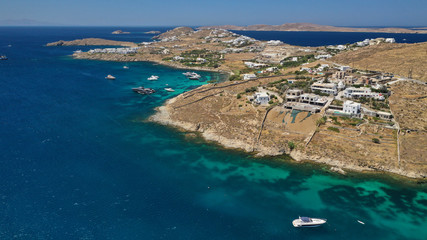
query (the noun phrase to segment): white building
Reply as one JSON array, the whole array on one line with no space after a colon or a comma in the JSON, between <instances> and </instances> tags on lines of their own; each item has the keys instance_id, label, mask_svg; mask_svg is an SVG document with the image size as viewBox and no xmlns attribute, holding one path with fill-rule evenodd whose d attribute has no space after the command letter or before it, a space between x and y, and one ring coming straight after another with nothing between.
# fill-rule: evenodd
<instances>
[{"instance_id":1,"label":"white building","mask_svg":"<svg viewBox=\"0 0 427 240\"><path fill-rule=\"evenodd\" d=\"M315 59L327 59L332 57L332 55L328 54L321 54L323 55L319 55L315 56Z\"/></svg>"},{"instance_id":2,"label":"white building","mask_svg":"<svg viewBox=\"0 0 427 240\"><path fill-rule=\"evenodd\" d=\"M243 76L243 80L248 80L255 79L258 77L254 74L244 74Z\"/></svg>"},{"instance_id":3,"label":"white building","mask_svg":"<svg viewBox=\"0 0 427 240\"><path fill-rule=\"evenodd\" d=\"M254 102L261 105L267 105L270 100L270 96L265 92L257 92L256 94L255 92L254 98Z\"/></svg>"},{"instance_id":4,"label":"white building","mask_svg":"<svg viewBox=\"0 0 427 240\"><path fill-rule=\"evenodd\" d=\"M337 68L341 71L345 71L350 69L350 67L348 66L340 66Z\"/></svg>"},{"instance_id":5,"label":"white building","mask_svg":"<svg viewBox=\"0 0 427 240\"><path fill-rule=\"evenodd\" d=\"M351 101L348 100L344 102L344 106L343 109L344 113L354 115L358 115L360 113L361 105L362 104Z\"/></svg>"},{"instance_id":6,"label":"white building","mask_svg":"<svg viewBox=\"0 0 427 240\"><path fill-rule=\"evenodd\" d=\"M264 71L269 72L274 72L278 71L278 68L276 67L272 67L268 68Z\"/></svg>"},{"instance_id":7,"label":"white building","mask_svg":"<svg viewBox=\"0 0 427 240\"><path fill-rule=\"evenodd\" d=\"M394 38L386 38L385 41L387 43L395 43L396 42Z\"/></svg>"},{"instance_id":8,"label":"white building","mask_svg":"<svg viewBox=\"0 0 427 240\"><path fill-rule=\"evenodd\" d=\"M351 87L344 90L344 97L349 98L361 98L359 97L373 98L379 100L385 100L384 96L380 93L373 92L372 93L370 88L363 87L359 88Z\"/></svg>"},{"instance_id":9,"label":"white building","mask_svg":"<svg viewBox=\"0 0 427 240\"><path fill-rule=\"evenodd\" d=\"M173 59L174 60L176 61L185 60L185 58L180 56L174 56Z\"/></svg>"},{"instance_id":10,"label":"white building","mask_svg":"<svg viewBox=\"0 0 427 240\"><path fill-rule=\"evenodd\" d=\"M266 64L260 63L248 62L244 62L245 65L249 68L259 68L269 66Z\"/></svg>"},{"instance_id":11,"label":"white building","mask_svg":"<svg viewBox=\"0 0 427 240\"><path fill-rule=\"evenodd\" d=\"M313 85L312 83L311 90L314 91L319 91L323 93L331 94L336 95L337 93L337 88L336 84L332 83L314 83Z\"/></svg>"}]
</instances>

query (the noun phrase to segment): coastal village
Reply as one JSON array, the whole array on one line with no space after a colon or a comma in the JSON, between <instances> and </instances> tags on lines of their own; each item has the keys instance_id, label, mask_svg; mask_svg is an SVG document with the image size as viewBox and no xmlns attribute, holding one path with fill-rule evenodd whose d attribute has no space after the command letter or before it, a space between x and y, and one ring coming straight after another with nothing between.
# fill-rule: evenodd
<instances>
[{"instance_id":1,"label":"coastal village","mask_svg":"<svg viewBox=\"0 0 427 240\"><path fill-rule=\"evenodd\" d=\"M363 171L380 170L416 178L425 178L427 174L424 145L427 139L426 101L427 87L422 69L410 69L408 74L402 70L379 71L357 63L357 59L343 60L339 58L349 52L359 52L368 49L386 48L390 51L401 48L393 38L367 39L359 42L342 45L315 47L292 46L276 40L260 41L222 29L212 28L193 29L186 27L180 27L153 37L157 41L140 43L116 42L112 45L124 47L97 48L84 52L79 50L73 53L73 58L118 61L150 61L184 69L215 71L229 74L229 81L208 84L180 95L170 100L151 117L152 121L179 127L188 131L199 132L205 139L217 142L226 147L242 149L263 156L276 156L287 154L297 161L313 161L330 165L332 170L345 174L345 169ZM85 39L67 42L61 40L48 46L69 45L85 45ZM92 39L90 45L103 45L103 39ZM412 76L419 77L416 81Z\"/></svg>"}]
</instances>

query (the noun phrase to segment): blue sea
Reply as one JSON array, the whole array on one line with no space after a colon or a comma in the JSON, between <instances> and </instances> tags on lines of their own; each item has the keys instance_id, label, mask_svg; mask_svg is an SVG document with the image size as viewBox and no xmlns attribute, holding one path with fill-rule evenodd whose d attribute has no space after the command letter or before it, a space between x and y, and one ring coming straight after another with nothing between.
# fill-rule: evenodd
<instances>
[{"instance_id":1,"label":"blue sea","mask_svg":"<svg viewBox=\"0 0 427 240\"><path fill-rule=\"evenodd\" d=\"M0 55L5 54L9 59L0 63L0 239L254 239L427 239L427 185L394 176L375 174L350 173L345 176L329 172L327 166L308 163L296 163L285 156L273 158L257 158L239 151L227 150L196 137L191 137L175 129L145 121L167 99L211 81L223 81L225 77L217 73L199 72L203 77L198 81L189 80L181 74L185 71L145 62L124 63L100 61L74 60L69 55L76 49L87 50L91 47L44 47L47 42L89 37L100 37L117 40L149 41L151 37L143 32L160 28L121 28L133 33L129 35L110 35L116 28L103 28L1 27L0 32ZM329 221L319 228L295 229L290 222L299 216L324 217ZM143 85L158 90L154 95L144 96L132 92L131 88ZM146 81L150 75L159 75L159 81ZM118 77L113 81L104 79L108 73ZM177 91L171 94L163 90L167 85ZM125 63L130 69L122 69Z\"/></svg>"}]
</instances>

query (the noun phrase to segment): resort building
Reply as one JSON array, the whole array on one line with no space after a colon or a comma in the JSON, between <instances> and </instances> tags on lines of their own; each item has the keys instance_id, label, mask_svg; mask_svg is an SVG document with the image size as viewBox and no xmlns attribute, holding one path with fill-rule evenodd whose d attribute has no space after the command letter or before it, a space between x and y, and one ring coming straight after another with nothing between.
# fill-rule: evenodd
<instances>
[{"instance_id":1,"label":"resort building","mask_svg":"<svg viewBox=\"0 0 427 240\"><path fill-rule=\"evenodd\" d=\"M361 106L361 104L360 103L356 103L348 100L344 102L343 110L344 112L345 113L353 115L357 115L360 114Z\"/></svg>"},{"instance_id":2,"label":"resort building","mask_svg":"<svg viewBox=\"0 0 427 240\"><path fill-rule=\"evenodd\" d=\"M315 94L311 94L305 93L307 94L302 94L300 97L300 102L303 103L307 103L307 104L323 106L327 103L328 100L325 98L319 96Z\"/></svg>"},{"instance_id":3,"label":"resort building","mask_svg":"<svg viewBox=\"0 0 427 240\"><path fill-rule=\"evenodd\" d=\"M268 104L268 103L270 100L270 96L265 92L256 92L254 96L254 102L257 104L264 105Z\"/></svg>"},{"instance_id":4,"label":"resort building","mask_svg":"<svg viewBox=\"0 0 427 240\"><path fill-rule=\"evenodd\" d=\"M255 79L258 77L254 74L244 74L243 76L243 80L250 80Z\"/></svg>"},{"instance_id":5,"label":"resort building","mask_svg":"<svg viewBox=\"0 0 427 240\"><path fill-rule=\"evenodd\" d=\"M368 116L377 117L386 120L390 120L394 117L393 116L391 113L379 111L376 111L365 108L362 108L362 110L363 114Z\"/></svg>"},{"instance_id":6,"label":"resort building","mask_svg":"<svg viewBox=\"0 0 427 240\"><path fill-rule=\"evenodd\" d=\"M312 83L311 90L314 91L319 91L323 93L336 95L337 93L337 88L336 84L332 83L314 83L313 85Z\"/></svg>"},{"instance_id":7,"label":"resort building","mask_svg":"<svg viewBox=\"0 0 427 240\"><path fill-rule=\"evenodd\" d=\"M261 63L248 62L244 62L245 65L249 68L259 68L266 67L269 65Z\"/></svg>"},{"instance_id":8,"label":"resort building","mask_svg":"<svg viewBox=\"0 0 427 240\"><path fill-rule=\"evenodd\" d=\"M303 90L299 89L291 89L286 92L286 101L289 102L299 102L300 98L300 97L303 93Z\"/></svg>"},{"instance_id":9,"label":"resort building","mask_svg":"<svg viewBox=\"0 0 427 240\"><path fill-rule=\"evenodd\" d=\"M339 71L335 72L332 76L333 78L338 79L344 79L346 75L346 72L344 71Z\"/></svg>"},{"instance_id":10,"label":"resort building","mask_svg":"<svg viewBox=\"0 0 427 240\"><path fill-rule=\"evenodd\" d=\"M371 92L371 89L369 88L363 87L359 88L351 87L344 90L344 97L349 98L361 98L359 97L373 98L379 100L383 100L385 99L383 95L381 93Z\"/></svg>"}]
</instances>

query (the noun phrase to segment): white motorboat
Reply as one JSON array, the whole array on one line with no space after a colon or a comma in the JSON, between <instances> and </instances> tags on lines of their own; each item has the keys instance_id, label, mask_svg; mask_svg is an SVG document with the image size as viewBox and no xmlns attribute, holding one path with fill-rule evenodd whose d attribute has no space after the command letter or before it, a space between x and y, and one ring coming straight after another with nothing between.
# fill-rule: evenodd
<instances>
[{"instance_id":1,"label":"white motorboat","mask_svg":"<svg viewBox=\"0 0 427 240\"><path fill-rule=\"evenodd\" d=\"M158 80L159 78L159 76L152 75L152 76L147 79L148 80L153 81L154 80Z\"/></svg>"},{"instance_id":2,"label":"white motorboat","mask_svg":"<svg viewBox=\"0 0 427 240\"><path fill-rule=\"evenodd\" d=\"M75 50L74 53L78 53L76 54L81 53L82 53L82 50Z\"/></svg>"},{"instance_id":3,"label":"white motorboat","mask_svg":"<svg viewBox=\"0 0 427 240\"><path fill-rule=\"evenodd\" d=\"M123 66L123 69L129 69L129 67L127 66Z\"/></svg>"},{"instance_id":4,"label":"white motorboat","mask_svg":"<svg viewBox=\"0 0 427 240\"><path fill-rule=\"evenodd\" d=\"M292 224L293 224L294 227L316 227L320 226L325 223L326 223L327 220L325 219L314 218L306 217L300 217L297 219L293 220Z\"/></svg>"},{"instance_id":5,"label":"white motorboat","mask_svg":"<svg viewBox=\"0 0 427 240\"><path fill-rule=\"evenodd\" d=\"M195 73L193 73L190 77L189 75L189 79L192 80L196 80L200 79L201 76L199 74Z\"/></svg>"},{"instance_id":6,"label":"white motorboat","mask_svg":"<svg viewBox=\"0 0 427 240\"><path fill-rule=\"evenodd\" d=\"M111 75L107 75L107 77L105 77L106 79L110 80L114 80L117 78Z\"/></svg>"},{"instance_id":7,"label":"white motorboat","mask_svg":"<svg viewBox=\"0 0 427 240\"><path fill-rule=\"evenodd\" d=\"M171 92L175 92L175 90L171 88L164 88L166 91Z\"/></svg>"},{"instance_id":8,"label":"white motorboat","mask_svg":"<svg viewBox=\"0 0 427 240\"><path fill-rule=\"evenodd\" d=\"M191 76L192 75L196 73L193 72L186 72L182 74L185 75L187 77Z\"/></svg>"}]
</instances>

